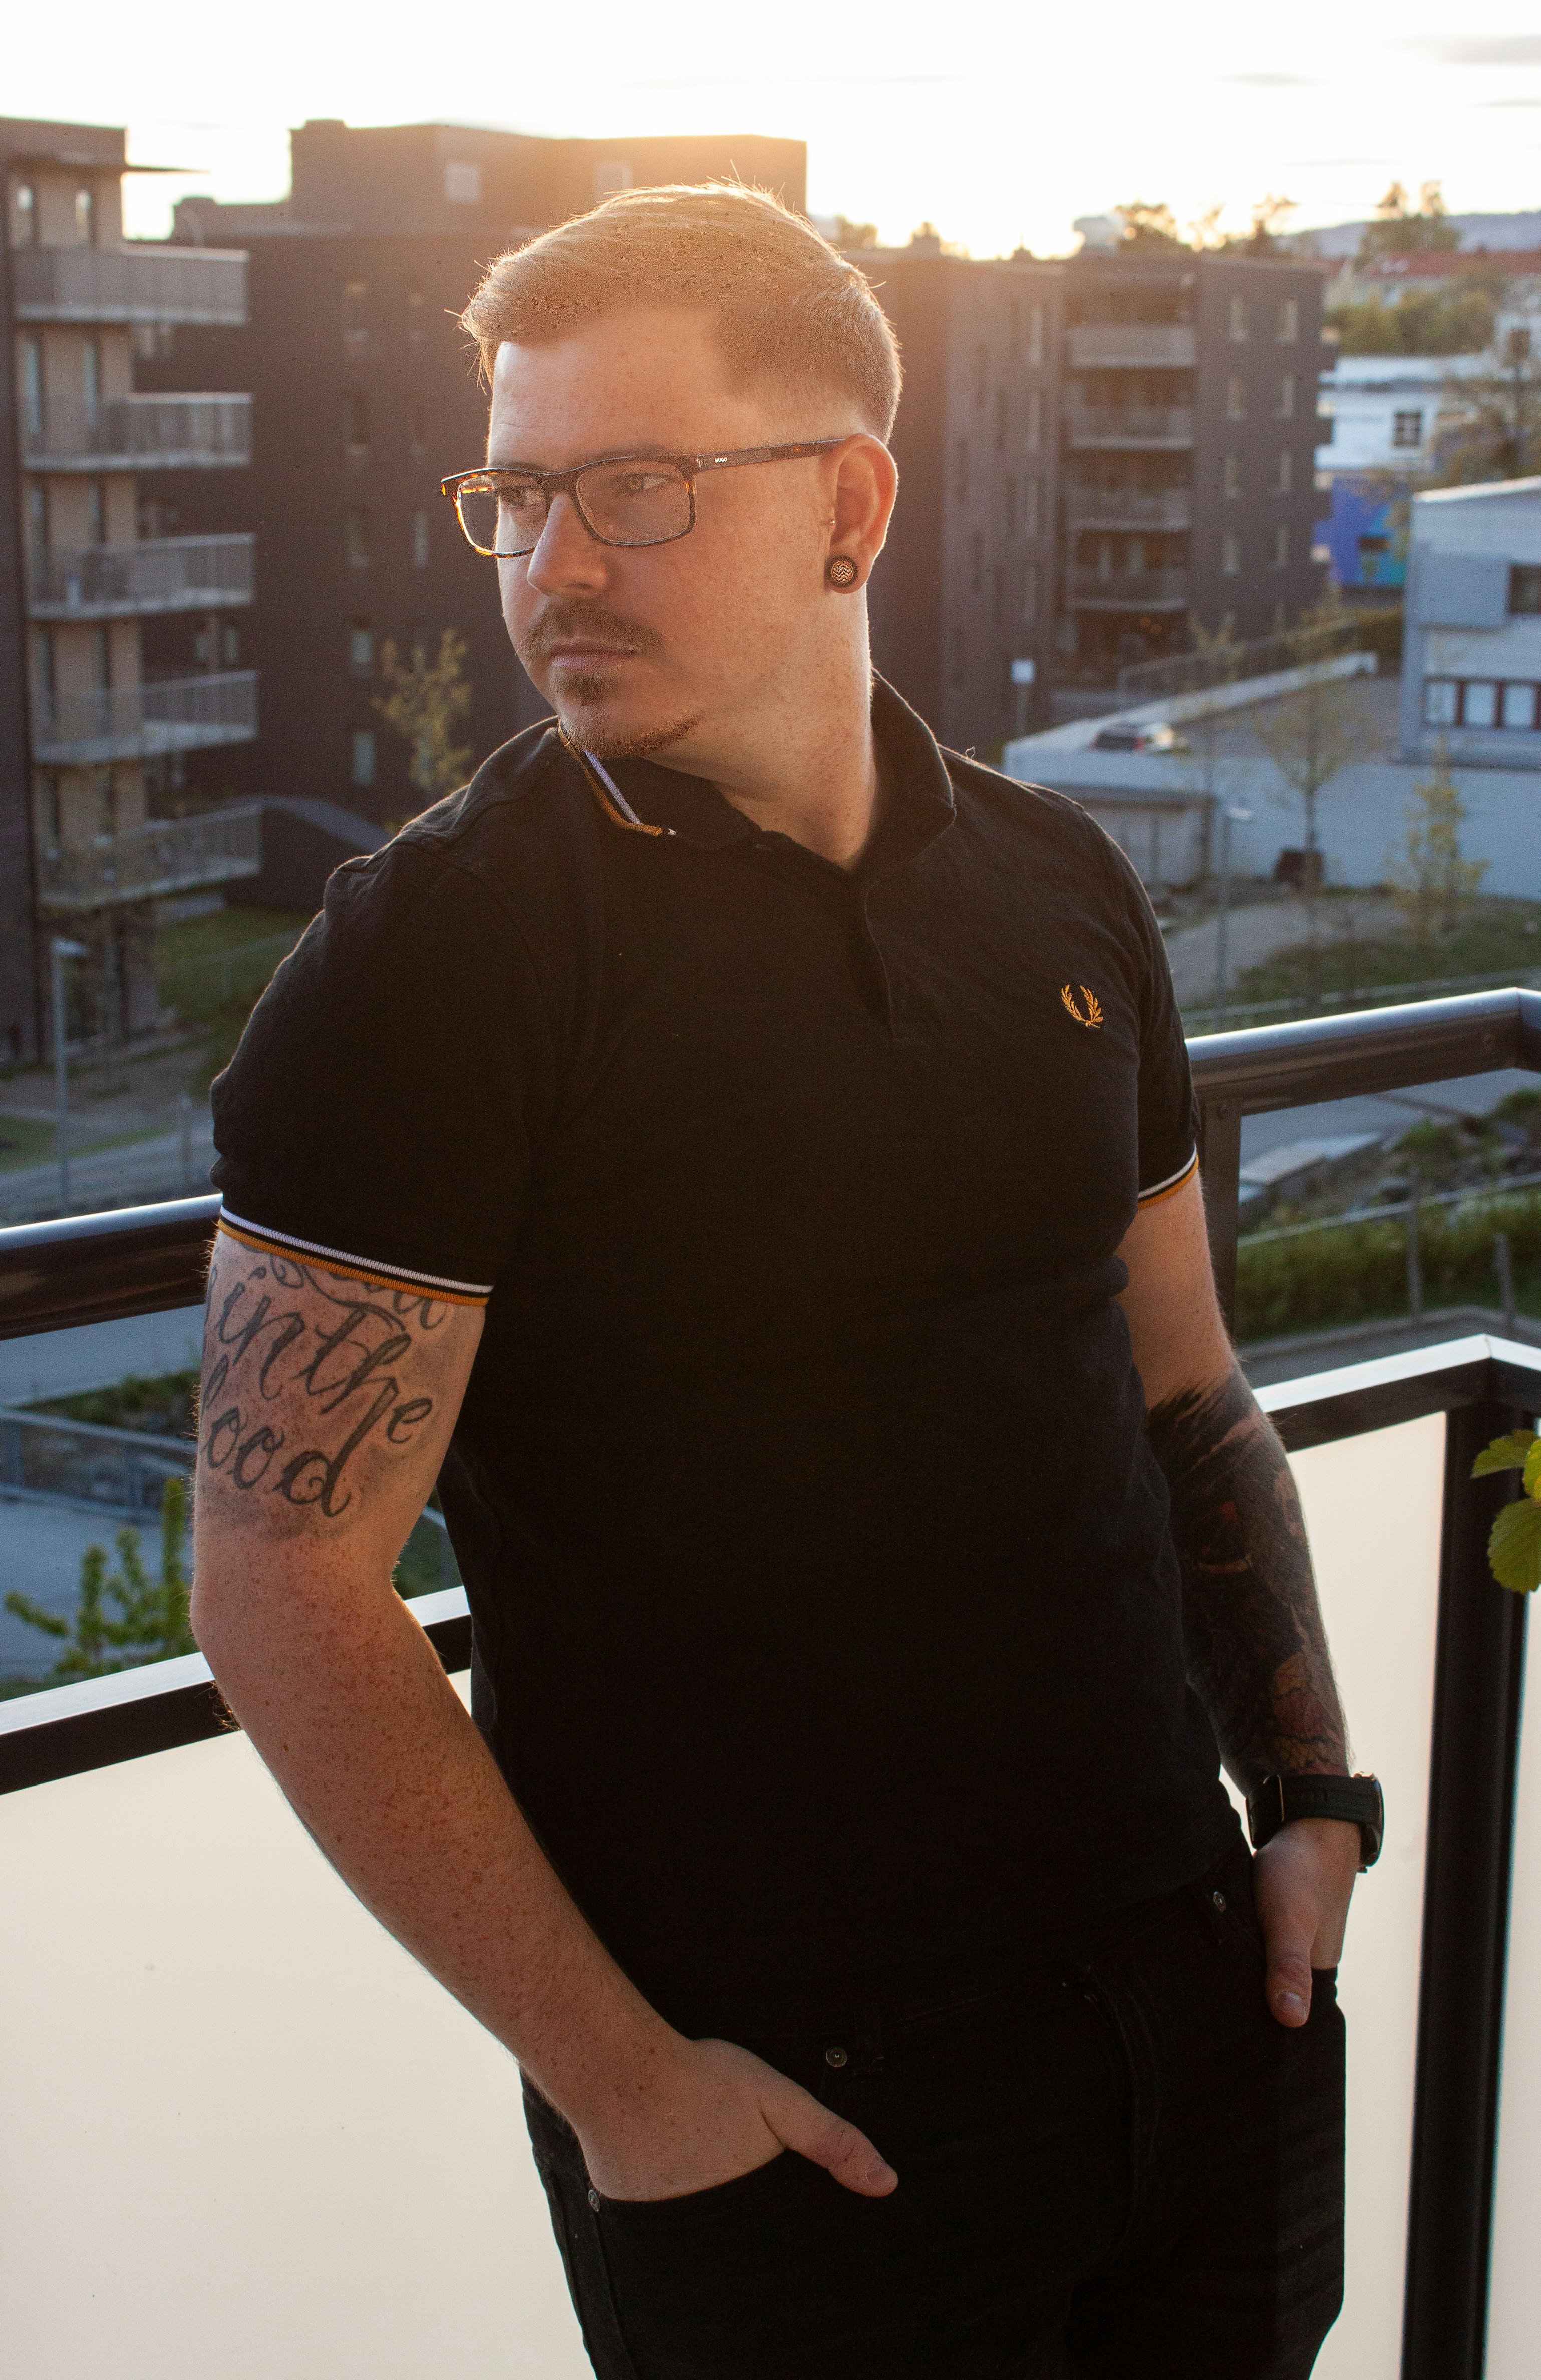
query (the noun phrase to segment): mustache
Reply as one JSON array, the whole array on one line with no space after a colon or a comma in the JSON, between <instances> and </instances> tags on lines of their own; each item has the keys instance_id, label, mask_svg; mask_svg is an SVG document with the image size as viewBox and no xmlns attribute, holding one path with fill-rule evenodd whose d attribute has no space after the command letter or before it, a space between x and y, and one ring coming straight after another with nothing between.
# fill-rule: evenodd
<instances>
[{"instance_id":1,"label":"mustache","mask_svg":"<svg viewBox=\"0 0 1541 2380\"><path fill-rule=\"evenodd\" d=\"M521 660L541 662L547 660L555 648L574 638L590 638L643 652L656 652L663 642L658 631L599 600L553 599L549 601L532 619L522 624L519 643Z\"/></svg>"}]
</instances>

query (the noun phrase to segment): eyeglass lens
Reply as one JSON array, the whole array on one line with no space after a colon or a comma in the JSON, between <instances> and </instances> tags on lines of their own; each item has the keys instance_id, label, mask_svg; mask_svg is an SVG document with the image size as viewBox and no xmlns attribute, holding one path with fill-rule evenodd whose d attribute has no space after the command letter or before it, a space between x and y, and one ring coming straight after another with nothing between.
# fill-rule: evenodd
<instances>
[{"instance_id":1,"label":"eyeglass lens","mask_svg":"<svg viewBox=\"0 0 1541 2380\"><path fill-rule=\"evenodd\" d=\"M607 543L636 546L664 542L686 534L691 524L689 483L675 467L663 462L631 462L595 465L582 473L577 482L578 507L592 532ZM537 545L547 518L547 498L539 482L503 473L461 487L456 500L467 539L481 551L507 558L527 554Z\"/></svg>"}]
</instances>

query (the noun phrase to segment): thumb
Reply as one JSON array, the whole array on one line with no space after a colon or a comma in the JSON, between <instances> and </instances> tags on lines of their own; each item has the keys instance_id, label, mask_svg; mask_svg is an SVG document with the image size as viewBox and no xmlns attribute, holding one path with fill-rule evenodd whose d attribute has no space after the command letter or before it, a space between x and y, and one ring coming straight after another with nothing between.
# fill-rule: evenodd
<instances>
[{"instance_id":1,"label":"thumb","mask_svg":"<svg viewBox=\"0 0 1541 2380\"><path fill-rule=\"evenodd\" d=\"M839 2183L858 2194L879 2197L889 2194L897 2185L898 2176L862 2131L821 2105L816 2098L795 2083L786 2082L782 2089L765 2095L760 2113L772 2132L789 2149L828 2170Z\"/></svg>"},{"instance_id":2,"label":"thumb","mask_svg":"<svg viewBox=\"0 0 1541 2380\"><path fill-rule=\"evenodd\" d=\"M1265 1994L1271 2013L1279 2023L1295 2029L1308 2021L1312 1996L1312 1974L1309 1953L1315 1932L1292 1912L1285 1912L1276 1918L1267 1936L1268 1955Z\"/></svg>"}]
</instances>

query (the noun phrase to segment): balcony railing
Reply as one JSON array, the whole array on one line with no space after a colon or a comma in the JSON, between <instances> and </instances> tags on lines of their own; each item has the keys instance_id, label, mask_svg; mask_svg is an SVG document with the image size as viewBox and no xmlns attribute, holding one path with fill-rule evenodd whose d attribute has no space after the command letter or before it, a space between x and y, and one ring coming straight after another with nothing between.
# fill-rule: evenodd
<instances>
[{"instance_id":1,"label":"balcony railing","mask_svg":"<svg viewBox=\"0 0 1541 2380\"><path fill-rule=\"evenodd\" d=\"M93 766L252 740L257 731L257 672L241 670L133 686L40 696L34 699L33 756L43 764Z\"/></svg>"},{"instance_id":2,"label":"balcony railing","mask_svg":"<svg viewBox=\"0 0 1541 2380\"><path fill-rule=\"evenodd\" d=\"M1141 611L1184 609L1190 599L1190 581L1186 570L1172 568L1104 573L1090 567L1072 567L1066 574L1067 599L1078 609L1136 609Z\"/></svg>"},{"instance_id":3,"label":"balcony railing","mask_svg":"<svg viewBox=\"0 0 1541 2380\"><path fill-rule=\"evenodd\" d=\"M20 321L241 326L247 318L247 258L244 252L147 245L141 246L19 249L13 252L14 312Z\"/></svg>"},{"instance_id":4,"label":"balcony railing","mask_svg":"<svg viewBox=\"0 0 1541 2380\"><path fill-rule=\"evenodd\" d=\"M1189 528L1192 518L1192 491L1186 488L1160 490L1074 487L1069 491L1068 516L1072 528L1150 528L1177 530Z\"/></svg>"},{"instance_id":5,"label":"balcony railing","mask_svg":"<svg viewBox=\"0 0 1541 2380\"><path fill-rule=\"evenodd\" d=\"M32 618L46 620L135 615L247 604L253 598L255 538L249 533L145 540L130 546L42 551L28 557L29 608Z\"/></svg>"},{"instance_id":6,"label":"balcony railing","mask_svg":"<svg viewBox=\"0 0 1541 2380\"><path fill-rule=\"evenodd\" d=\"M18 2369L103 2368L113 2335L153 2335L163 2380L194 2380L207 2370L207 2301L237 2306L254 2368L343 2368L369 2307L372 2370L399 2380L445 2360L479 2372L508 2357L555 2380L585 2371L538 2188L505 2146L517 2085L511 2063L355 1909L265 1781L197 1656L0 1705L13 2001L46 2089L13 2062L1 2115L28 2186L28 2245L9 2309ZM1474 1451L1541 1408L1541 1352L1483 1334L1261 1392L1296 1466L1322 1565L1327 1621L1375 1750L1405 1754L1401 1799L1392 1778L1387 1858L1357 1898L1341 1982L1351 2018L1349 2302L1317 2369L1336 2380L1400 2372L1409 2380L1516 2380L1530 2370L1536 2064L1530 2051L1539 1856L1535 1785L1519 1792L1526 1605L1486 1574L1486 1536L1512 1480L1470 1478ZM1541 1073L1541 993L1499 992L1192 1042L1212 1248L1224 1293L1232 1284L1242 1117L1515 1067ZM216 1199L0 1232L0 1340L193 1306L200 1300ZM411 1606L445 1669L463 1676L470 1646L464 1596L454 1590ZM443 2199L453 2236L471 2221L492 2245L446 2313L435 2217ZM82 2225L99 2214L116 2227L84 2313L66 2287ZM169 2227L193 2244L203 2292L167 2292L153 2252ZM67 2318L76 2359L30 2351ZM1511 2058L1502 2063L1505 1978L1512 1966ZM1524 1897L1512 1943L1508 1918L1516 1867Z\"/></svg>"},{"instance_id":7,"label":"balcony railing","mask_svg":"<svg viewBox=\"0 0 1541 2380\"><path fill-rule=\"evenodd\" d=\"M1068 334L1069 360L1072 369L1098 369L1192 368L1195 360L1195 332L1192 325L1164 324L1090 324L1073 327Z\"/></svg>"},{"instance_id":8,"label":"balcony railing","mask_svg":"<svg viewBox=\"0 0 1541 2380\"><path fill-rule=\"evenodd\" d=\"M1194 412L1189 407L1096 406L1074 400L1066 407L1065 417L1070 445L1077 449L1183 449L1194 444Z\"/></svg>"},{"instance_id":9,"label":"balcony railing","mask_svg":"<svg viewBox=\"0 0 1541 2380\"><path fill-rule=\"evenodd\" d=\"M248 465L251 458L251 397L245 394L171 395L140 394L93 401L83 397L55 396L21 419L23 462L32 469L103 471L195 468Z\"/></svg>"},{"instance_id":10,"label":"balcony railing","mask_svg":"<svg viewBox=\"0 0 1541 2380\"><path fill-rule=\"evenodd\" d=\"M156 820L82 846L55 846L42 850L38 864L38 905L44 911L90 910L168 895L257 875L261 866L261 803L233 805L183 819Z\"/></svg>"}]
</instances>

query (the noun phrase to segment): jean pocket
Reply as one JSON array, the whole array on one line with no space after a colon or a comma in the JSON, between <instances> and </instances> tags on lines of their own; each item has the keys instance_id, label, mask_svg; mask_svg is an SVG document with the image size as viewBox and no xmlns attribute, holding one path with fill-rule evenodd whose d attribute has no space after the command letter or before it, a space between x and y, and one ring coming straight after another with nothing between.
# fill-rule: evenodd
<instances>
[{"instance_id":1,"label":"jean pocket","mask_svg":"<svg viewBox=\"0 0 1541 2380\"><path fill-rule=\"evenodd\" d=\"M743 2174L699 2191L659 2199L634 2200L612 2198L594 2192L601 2221L643 2231L704 2223L752 2214L760 2200L772 2196L791 2167L808 2162L784 2147L768 2160Z\"/></svg>"}]
</instances>

